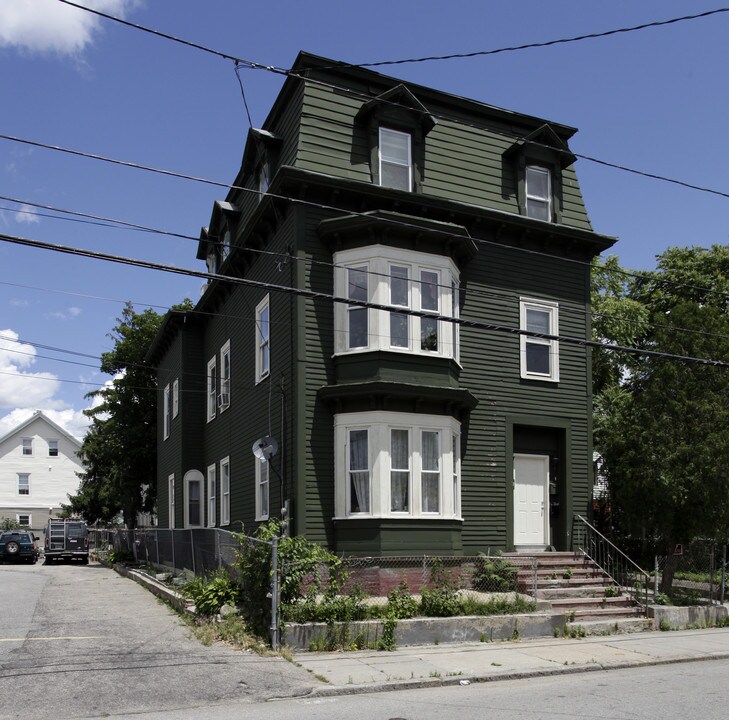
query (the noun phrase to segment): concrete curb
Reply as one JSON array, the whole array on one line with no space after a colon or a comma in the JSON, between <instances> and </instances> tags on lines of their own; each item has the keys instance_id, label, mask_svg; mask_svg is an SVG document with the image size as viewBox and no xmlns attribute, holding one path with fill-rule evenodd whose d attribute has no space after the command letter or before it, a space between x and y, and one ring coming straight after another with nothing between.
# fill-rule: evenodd
<instances>
[{"instance_id":1,"label":"concrete curb","mask_svg":"<svg viewBox=\"0 0 729 720\"><path fill-rule=\"evenodd\" d=\"M184 597L175 591L144 573L121 563L115 563L112 567L117 573L126 578L132 579L156 596L170 604L178 610L182 612L190 612L190 608L187 607Z\"/></svg>"}]
</instances>

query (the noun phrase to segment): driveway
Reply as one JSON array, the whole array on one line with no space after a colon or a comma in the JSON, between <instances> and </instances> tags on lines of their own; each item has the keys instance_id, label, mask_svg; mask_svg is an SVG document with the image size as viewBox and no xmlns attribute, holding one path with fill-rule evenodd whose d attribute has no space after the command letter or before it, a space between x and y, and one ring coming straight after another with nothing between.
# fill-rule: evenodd
<instances>
[{"instance_id":1,"label":"driveway","mask_svg":"<svg viewBox=\"0 0 729 720\"><path fill-rule=\"evenodd\" d=\"M0 719L21 717L46 718L106 717L121 714L167 711L239 700L242 704L307 694L318 682L311 674L279 657L264 657L218 645L206 647L194 638L173 612L137 584L100 565L55 564L47 566L40 563L33 566L0 564Z\"/></svg>"}]
</instances>

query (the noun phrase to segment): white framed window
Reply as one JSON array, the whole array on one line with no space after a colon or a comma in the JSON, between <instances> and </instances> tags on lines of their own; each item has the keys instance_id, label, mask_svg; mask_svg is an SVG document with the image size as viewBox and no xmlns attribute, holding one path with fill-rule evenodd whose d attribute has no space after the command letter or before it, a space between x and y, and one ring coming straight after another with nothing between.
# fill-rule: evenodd
<instances>
[{"instance_id":1,"label":"white framed window","mask_svg":"<svg viewBox=\"0 0 729 720\"><path fill-rule=\"evenodd\" d=\"M338 297L392 307L392 311L335 303L335 353L381 350L452 358L458 361L458 347L459 325L443 317L458 317L458 295L459 273L454 263L447 257L377 245L335 253L335 291ZM432 313L433 317L415 315L410 311Z\"/></svg>"},{"instance_id":2,"label":"white framed window","mask_svg":"<svg viewBox=\"0 0 729 720\"><path fill-rule=\"evenodd\" d=\"M521 334L520 339L520 357L521 377L527 379L537 379L555 382L559 381L559 342L555 339L540 337L538 335L555 336L559 334L558 315L558 304L553 302L524 298L520 298L520 329L532 333L538 336Z\"/></svg>"},{"instance_id":3,"label":"white framed window","mask_svg":"<svg viewBox=\"0 0 729 720\"><path fill-rule=\"evenodd\" d=\"M256 382L257 384L270 375L270 303L268 294L258 305L255 312L256 340Z\"/></svg>"},{"instance_id":4,"label":"white framed window","mask_svg":"<svg viewBox=\"0 0 729 720\"><path fill-rule=\"evenodd\" d=\"M172 418L176 418L179 413L179 379L176 378L173 382L172 387Z\"/></svg>"},{"instance_id":5,"label":"white framed window","mask_svg":"<svg viewBox=\"0 0 729 720\"><path fill-rule=\"evenodd\" d=\"M207 467L207 523L208 527L215 527L216 523L217 480L216 473L216 465L213 464Z\"/></svg>"},{"instance_id":6,"label":"white framed window","mask_svg":"<svg viewBox=\"0 0 729 720\"><path fill-rule=\"evenodd\" d=\"M225 457L220 462L220 481L221 503L220 513L221 515L221 525L226 526L230 524L230 462L229 457Z\"/></svg>"},{"instance_id":7,"label":"white framed window","mask_svg":"<svg viewBox=\"0 0 729 720\"><path fill-rule=\"evenodd\" d=\"M32 527L32 514L22 514L18 513L20 514L16 514L16 522L20 525L24 527Z\"/></svg>"},{"instance_id":8,"label":"white framed window","mask_svg":"<svg viewBox=\"0 0 729 720\"><path fill-rule=\"evenodd\" d=\"M221 265L224 263L229 256L231 251L231 235L229 229L226 228L221 243L220 249Z\"/></svg>"},{"instance_id":9,"label":"white framed window","mask_svg":"<svg viewBox=\"0 0 729 720\"><path fill-rule=\"evenodd\" d=\"M184 524L186 528L195 528L202 527L203 523L203 519L202 515L203 511L202 495L203 487L203 476L199 471L187 472L184 480L185 500L185 513Z\"/></svg>"},{"instance_id":10,"label":"white framed window","mask_svg":"<svg viewBox=\"0 0 729 720\"><path fill-rule=\"evenodd\" d=\"M223 346L220 351L220 392L218 398L218 406L220 413L228 408L230 404L231 392L231 362L230 339Z\"/></svg>"},{"instance_id":11,"label":"white framed window","mask_svg":"<svg viewBox=\"0 0 729 720\"><path fill-rule=\"evenodd\" d=\"M59 443L57 439L48 439L48 453L49 457L58 457L59 453Z\"/></svg>"},{"instance_id":12,"label":"white framed window","mask_svg":"<svg viewBox=\"0 0 729 720\"><path fill-rule=\"evenodd\" d=\"M26 496L30 496L30 474L26 473L19 473L17 476L18 495Z\"/></svg>"},{"instance_id":13,"label":"white framed window","mask_svg":"<svg viewBox=\"0 0 729 720\"><path fill-rule=\"evenodd\" d=\"M526 216L551 222L552 218L552 199L551 174L548 168L536 165L528 165L525 172L526 210Z\"/></svg>"},{"instance_id":14,"label":"white framed window","mask_svg":"<svg viewBox=\"0 0 729 720\"><path fill-rule=\"evenodd\" d=\"M258 200L260 202L268 191L270 184L270 170L268 160L263 160L259 166L257 172L256 181L258 193Z\"/></svg>"},{"instance_id":15,"label":"white framed window","mask_svg":"<svg viewBox=\"0 0 729 720\"><path fill-rule=\"evenodd\" d=\"M414 518L436 517L441 518L460 518L460 423L450 416L379 412L371 412L339 414L335 416L335 516L341 519L360 516Z\"/></svg>"},{"instance_id":16,"label":"white framed window","mask_svg":"<svg viewBox=\"0 0 729 720\"><path fill-rule=\"evenodd\" d=\"M168 384L164 387L163 396L163 439L165 440L169 438L170 432L171 408L170 395L170 385Z\"/></svg>"},{"instance_id":17,"label":"white framed window","mask_svg":"<svg viewBox=\"0 0 729 720\"><path fill-rule=\"evenodd\" d=\"M269 461L261 461L255 458L256 509L256 521L263 521L269 519L269 482L270 472Z\"/></svg>"},{"instance_id":18,"label":"white framed window","mask_svg":"<svg viewBox=\"0 0 729 720\"><path fill-rule=\"evenodd\" d=\"M174 473L168 476L168 528L175 528L175 477Z\"/></svg>"},{"instance_id":19,"label":"white framed window","mask_svg":"<svg viewBox=\"0 0 729 720\"><path fill-rule=\"evenodd\" d=\"M411 134L383 127L379 127L379 134L378 157L379 163L379 185L407 191L412 191L412 171Z\"/></svg>"},{"instance_id":20,"label":"white framed window","mask_svg":"<svg viewBox=\"0 0 729 720\"><path fill-rule=\"evenodd\" d=\"M33 456L33 438L22 438L22 456Z\"/></svg>"},{"instance_id":21,"label":"white framed window","mask_svg":"<svg viewBox=\"0 0 729 720\"><path fill-rule=\"evenodd\" d=\"M207 421L209 422L216 417L217 407L217 361L215 356L208 361L207 368Z\"/></svg>"}]
</instances>

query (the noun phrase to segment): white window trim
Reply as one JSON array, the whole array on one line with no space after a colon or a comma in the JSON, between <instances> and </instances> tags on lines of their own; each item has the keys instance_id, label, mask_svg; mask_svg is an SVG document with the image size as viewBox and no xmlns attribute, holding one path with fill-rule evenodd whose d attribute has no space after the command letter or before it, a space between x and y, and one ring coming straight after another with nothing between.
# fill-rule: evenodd
<instances>
[{"instance_id":1,"label":"white window trim","mask_svg":"<svg viewBox=\"0 0 729 720\"><path fill-rule=\"evenodd\" d=\"M168 527L172 529L175 527L175 474L173 473L168 476Z\"/></svg>"},{"instance_id":2,"label":"white window trim","mask_svg":"<svg viewBox=\"0 0 729 720\"><path fill-rule=\"evenodd\" d=\"M217 400L217 405L220 413L224 412L230 405L231 397L231 357L230 350L231 344L229 339L222 347L220 351L220 391ZM228 377L223 376L226 366L225 358L227 357L227 365Z\"/></svg>"},{"instance_id":3,"label":"white window trim","mask_svg":"<svg viewBox=\"0 0 729 720\"><path fill-rule=\"evenodd\" d=\"M164 387L163 394L163 439L165 440L169 438L170 434L170 413L171 409L170 404L170 385L168 384Z\"/></svg>"},{"instance_id":4,"label":"white window trim","mask_svg":"<svg viewBox=\"0 0 729 720\"><path fill-rule=\"evenodd\" d=\"M176 378L173 382L172 387L172 417L173 419L177 417L179 413L179 379Z\"/></svg>"},{"instance_id":5,"label":"white window trim","mask_svg":"<svg viewBox=\"0 0 729 720\"><path fill-rule=\"evenodd\" d=\"M379 184L383 187L383 166L382 149L383 143L382 139L383 133L390 133L393 135L407 138L407 162L405 163L389 160L383 161L387 164L400 167L407 167L408 171L408 186L405 191L411 192L413 188L413 173L412 150L412 137L411 133L404 132L380 125L378 135L378 162ZM397 190L403 188L393 188Z\"/></svg>"},{"instance_id":6,"label":"white window trim","mask_svg":"<svg viewBox=\"0 0 729 720\"><path fill-rule=\"evenodd\" d=\"M263 521L268 520L270 511L270 470L269 461L262 462L255 458L255 484L256 512L256 521ZM261 486L264 475L264 466L265 468L265 480L267 499L267 508L264 513L261 501Z\"/></svg>"},{"instance_id":7,"label":"white window trim","mask_svg":"<svg viewBox=\"0 0 729 720\"><path fill-rule=\"evenodd\" d=\"M184 481L184 526L186 529L195 528L202 528L204 525L204 487L205 481L200 472L195 471L193 477L186 477L192 473L187 472ZM199 514L200 522L193 525L190 521L189 505L190 501L190 492L189 487L192 482L197 482L199 485Z\"/></svg>"},{"instance_id":8,"label":"white window trim","mask_svg":"<svg viewBox=\"0 0 729 720\"><path fill-rule=\"evenodd\" d=\"M217 359L215 355L207 362L206 388L207 392L207 422L211 421L216 417L217 409Z\"/></svg>"},{"instance_id":9,"label":"white window trim","mask_svg":"<svg viewBox=\"0 0 729 720\"><path fill-rule=\"evenodd\" d=\"M342 520L363 517L391 517L405 519L461 519L460 512L460 484L454 491L452 479L456 473L460 479L460 458L456 458L455 474L452 438L456 435L460 450L460 423L450 416L370 411L360 413L346 413L335 415L334 423L335 445L335 517ZM350 513L350 488L348 468L348 444L349 430L367 429L370 479L370 513ZM408 511L391 511L391 488L390 435L392 429L408 429L410 440L410 490ZM422 512L421 472L422 468L421 453L422 431L436 431L440 433L440 461L439 512Z\"/></svg>"},{"instance_id":10,"label":"white window trim","mask_svg":"<svg viewBox=\"0 0 729 720\"><path fill-rule=\"evenodd\" d=\"M207 502L207 527L215 527L216 523L217 482L216 469L216 464L213 464L207 467L207 490L206 494Z\"/></svg>"},{"instance_id":11,"label":"white window trim","mask_svg":"<svg viewBox=\"0 0 729 720\"><path fill-rule=\"evenodd\" d=\"M28 513L16 513L16 522L27 527L32 528L32 514ZM24 517L24 516L28 518L28 523L26 524L21 523L21 519L19 518Z\"/></svg>"},{"instance_id":12,"label":"white window trim","mask_svg":"<svg viewBox=\"0 0 729 720\"><path fill-rule=\"evenodd\" d=\"M559 382L559 341L552 339L544 339L520 334L520 364L521 378L541 380L549 382ZM520 330L527 330L527 310L532 309L547 312L549 316L549 335L559 335L559 326L558 317L559 307L558 303L544 300L521 297L520 302ZM529 372L527 368L527 344L549 346L550 371L546 373Z\"/></svg>"},{"instance_id":13,"label":"white window trim","mask_svg":"<svg viewBox=\"0 0 729 720\"><path fill-rule=\"evenodd\" d=\"M17 473L16 494L20 497L24 497L26 498L31 496L31 473ZM28 493L20 493L21 485L21 477L27 477L27 485Z\"/></svg>"},{"instance_id":14,"label":"white window trim","mask_svg":"<svg viewBox=\"0 0 729 720\"><path fill-rule=\"evenodd\" d=\"M33 457L33 438L22 438L21 443L21 455L25 457ZM25 452L26 447L29 447L30 452ZM28 445L25 445L27 441Z\"/></svg>"},{"instance_id":15,"label":"white window trim","mask_svg":"<svg viewBox=\"0 0 729 720\"><path fill-rule=\"evenodd\" d=\"M51 438L52 439L48 439L48 457L56 458L60 457L60 449L59 440ZM55 455L50 453L53 448L51 444L55 442L55 448L56 452Z\"/></svg>"},{"instance_id":16,"label":"white window trim","mask_svg":"<svg viewBox=\"0 0 729 720\"><path fill-rule=\"evenodd\" d=\"M334 253L335 277L335 294L342 299L348 299L348 269L352 267L366 267L368 272L368 302L381 305L391 305L390 267L394 265L408 268L410 309L417 311L421 309L420 282L422 270L438 273L439 295L438 302L439 306L438 315L458 317L457 296L460 273L454 262L448 257L413 251L407 251L383 245L372 245ZM408 347L391 346L390 333L390 311L368 308L368 344L362 347L348 348L348 305L338 301L335 305L335 355L379 350L432 357L447 357L459 362L458 347L459 326L446 320L438 320L438 347L437 351L423 350L420 343L421 319L414 315L408 315ZM405 310L400 306L393 306L395 312Z\"/></svg>"},{"instance_id":17,"label":"white window trim","mask_svg":"<svg viewBox=\"0 0 729 720\"><path fill-rule=\"evenodd\" d=\"M230 466L230 462L229 455L220 461L220 493L221 499L220 516L220 526L228 526L230 523L230 487L231 483Z\"/></svg>"},{"instance_id":18,"label":"white window trim","mask_svg":"<svg viewBox=\"0 0 729 720\"><path fill-rule=\"evenodd\" d=\"M541 204L546 203L547 218L546 222L552 222L553 216L552 183L552 174L550 169L546 166L534 164L526 165L524 179L525 187L526 209L526 216L544 220L543 218L538 218L534 215L530 214L529 209L530 200L534 200ZM546 197L530 193L528 178L530 169L545 174L547 179L547 192Z\"/></svg>"},{"instance_id":19,"label":"white window trim","mask_svg":"<svg viewBox=\"0 0 729 720\"><path fill-rule=\"evenodd\" d=\"M263 299L257 306L255 310L255 356L256 360L255 371L255 380L256 384L260 383L266 378L270 376L271 366L271 321L270 296L266 295ZM264 310L268 310L267 336L264 337L261 331L261 317ZM268 367L264 369L263 364L264 347L268 349Z\"/></svg>"}]
</instances>

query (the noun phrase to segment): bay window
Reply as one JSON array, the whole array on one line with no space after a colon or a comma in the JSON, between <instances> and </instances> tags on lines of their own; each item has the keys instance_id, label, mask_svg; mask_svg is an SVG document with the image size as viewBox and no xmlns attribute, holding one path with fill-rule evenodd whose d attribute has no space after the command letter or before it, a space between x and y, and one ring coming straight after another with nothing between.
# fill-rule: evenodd
<instances>
[{"instance_id":1,"label":"bay window","mask_svg":"<svg viewBox=\"0 0 729 720\"><path fill-rule=\"evenodd\" d=\"M458 450L460 445L460 423L450 416L381 412L343 413L335 416L335 504L337 517L341 519L362 516L379 517L422 518L426 517L455 518L460 517L460 463ZM452 489L443 484L452 478Z\"/></svg>"},{"instance_id":2,"label":"bay window","mask_svg":"<svg viewBox=\"0 0 729 720\"><path fill-rule=\"evenodd\" d=\"M338 297L390 307L392 311L337 303L335 307L335 353L381 350L446 357L458 360L458 324L450 322L442 316L457 317L459 271L450 258L414 251L408 252L388 246L374 245L335 253L335 287ZM431 317L418 313L433 313Z\"/></svg>"}]
</instances>

